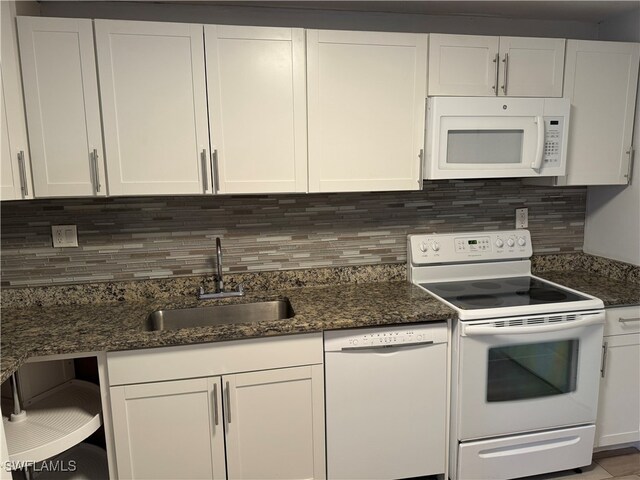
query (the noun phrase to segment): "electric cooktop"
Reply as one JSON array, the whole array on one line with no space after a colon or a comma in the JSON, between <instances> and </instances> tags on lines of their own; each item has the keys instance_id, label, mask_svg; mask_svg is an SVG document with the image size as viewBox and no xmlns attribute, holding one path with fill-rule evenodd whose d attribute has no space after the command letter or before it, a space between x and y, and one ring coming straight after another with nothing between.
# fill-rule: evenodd
<instances>
[{"instance_id":1,"label":"electric cooktop","mask_svg":"<svg viewBox=\"0 0 640 480\"><path fill-rule=\"evenodd\" d=\"M469 310L489 308L512 307L564 303L590 299L587 297L567 290L530 276L516 276L518 277L497 278L457 281L420 283L419 285L460 309Z\"/></svg>"}]
</instances>

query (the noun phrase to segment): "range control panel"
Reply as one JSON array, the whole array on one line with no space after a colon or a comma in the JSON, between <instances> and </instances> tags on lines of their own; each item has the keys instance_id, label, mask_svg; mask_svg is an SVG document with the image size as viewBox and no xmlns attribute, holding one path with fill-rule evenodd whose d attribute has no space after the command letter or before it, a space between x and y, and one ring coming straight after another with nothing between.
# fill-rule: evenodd
<instances>
[{"instance_id":1,"label":"range control panel","mask_svg":"<svg viewBox=\"0 0 640 480\"><path fill-rule=\"evenodd\" d=\"M531 238L528 230L521 229L506 231L461 233L453 234L417 234L408 236L408 250L411 264L416 265L481 261L502 260L529 258L532 254Z\"/></svg>"}]
</instances>

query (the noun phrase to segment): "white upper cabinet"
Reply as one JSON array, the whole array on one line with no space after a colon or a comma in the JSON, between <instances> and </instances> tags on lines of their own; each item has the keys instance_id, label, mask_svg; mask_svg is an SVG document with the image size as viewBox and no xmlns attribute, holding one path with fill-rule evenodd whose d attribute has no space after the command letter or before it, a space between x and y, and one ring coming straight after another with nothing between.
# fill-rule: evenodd
<instances>
[{"instance_id":1,"label":"white upper cabinet","mask_svg":"<svg viewBox=\"0 0 640 480\"><path fill-rule=\"evenodd\" d=\"M632 43L568 40L565 71L564 96L570 99L572 105L567 158L567 175L558 179L558 185L628 184L631 165L633 127L640 56L640 44Z\"/></svg>"},{"instance_id":2,"label":"white upper cabinet","mask_svg":"<svg viewBox=\"0 0 640 480\"><path fill-rule=\"evenodd\" d=\"M212 192L211 163L209 159L209 142L206 99L203 25L105 20L94 20L104 128L104 136L110 195L163 194L195 194Z\"/></svg>"},{"instance_id":3,"label":"white upper cabinet","mask_svg":"<svg viewBox=\"0 0 640 480\"><path fill-rule=\"evenodd\" d=\"M32 197L32 193L26 172L28 155L28 151L26 145L26 135L19 137L25 140L24 142L15 141L10 130L10 126L19 130L21 126L15 126L14 121L10 120L5 103L6 96L4 85L4 80L0 77L0 112L1 136L0 143L1 147L0 156L0 200L10 200L28 198ZM24 125L21 129L24 130Z\"/></svg>"},{"instance_id":4,"label":"white upper cabinet","mask_svg":"<svg viewBox=\"0 0 640 480\"><path fill-rule=\"evenodd\" d=\"M92 20L36 17L17 17L25 100L35 195L39 197L72 196L101 196L106 194L100 115L92 24Z\"/></svg>"},{"instance_id":5,"label":"white upper cabinet","mask_svg":"<svg viewBox=\"0 0 640 480\"><path fill-rule=\"evenodd\" d=\"M490 96L539 97L562 97L562 90L565 40L561 39L431 34L429 50L429 78L428 95L433 96Z\"/></svg>"},{"instance_id":6,"label":"white upper cabinet","mask_svg":"<svg viewBox=\"0 0 640 480\"><path fill-rule=\"evenodd\" d=\"M12 2L0 2L2 27L0 31L2 36L1 46L0 85L0 126L1 130L0 147L0 200L24 199L33 197L31 179L30 160L27 139L26 121L22 101L23 96L18 63L17 40L13 9L16 5Z\"/></svg>"},{"instance_id":7,"label":"white upper cabinet","mask_svg":"<svg viewBox=\"0 0 640 480\"><path fill-rule=\"evenodd\" d=\"M208 99L211 142L218 193L252 193L307 192L306 74L304 29L206 25L205 32Z\"/></svg>"},{"instance_id":8,"label":"white upper cabinet","mask_svg":"<svg viewBox=\"0 0 640 480\"><path fill-rule=\"evenodd\" d=\"M498 95L517 97L562 97L565 45L565 39L543 38L509 37L500 37L499 59L500 59Z\"/></svg>"},{"instance_id":9,"label":"white upper cabinet","mask_svg":"<svg viewBox=\"0 0 640 480\"><path fill-rule=\"evenodd\" d=\"M427 42L427 34L307 30L308 116L309 148L309 192L316 192L410 190L419 189L421 185L420 158L424 142Z\"/></svg>"},{"instance_id":10,"label":"white upper cabinet","mask_svg":"<svg viewBox=\"0 0 640 480\"><path fill-rule=\"evenodd\" d=\"M429 38L429 73L428 96L495 96L497 87L499 41L498 37L461 35L431 34Z\"/></svg>"}]
</instances>

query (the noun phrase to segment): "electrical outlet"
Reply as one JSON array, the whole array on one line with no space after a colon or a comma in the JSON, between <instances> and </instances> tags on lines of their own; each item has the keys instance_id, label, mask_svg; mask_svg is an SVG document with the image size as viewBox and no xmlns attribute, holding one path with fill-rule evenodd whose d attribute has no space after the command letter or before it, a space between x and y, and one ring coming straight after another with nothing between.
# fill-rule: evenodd
<instances>
[{"instance_id":1,"label":"electrical outlet","mask_svg":"<svg viewBox=\"0 0 640 480\"><path fill-rule=\"evenodd\" d=\"M528 208L519 208L515 210L515 229L524 229L528 228Z\"/></svg>"},{"instance_id":2,"label":"electrical outlet","mask_svg":"<svg viewBox=\"0 0 640 480\"><path fill-rule=\"evenodd\" d=\"M52 231L53 247L57 248L64 247L78 247L77 233L77 229L76 225L52 225Z\"/></svg>"}]
</instances>

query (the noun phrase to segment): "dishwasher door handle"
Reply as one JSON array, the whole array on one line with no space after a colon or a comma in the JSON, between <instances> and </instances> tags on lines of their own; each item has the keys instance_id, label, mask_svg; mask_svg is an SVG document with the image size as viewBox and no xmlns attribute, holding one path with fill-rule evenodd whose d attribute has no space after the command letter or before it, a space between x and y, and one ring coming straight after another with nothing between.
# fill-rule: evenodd
<instances>
[{"instance_id":1,"label":"dishwasher door handle","mask_svg":"<svg viewBox=\"0 0 640 480\"><path fill-rule=\"evenodd\" d=\"M342 347L340 351L347 351L370 350L382 350L393 349L406 348L418 346L429 345L434 344L434 341L422 341L424 342L419 342L404 344L388 344L380 345L364 346Z\"/></svg>"}]
</instances>

